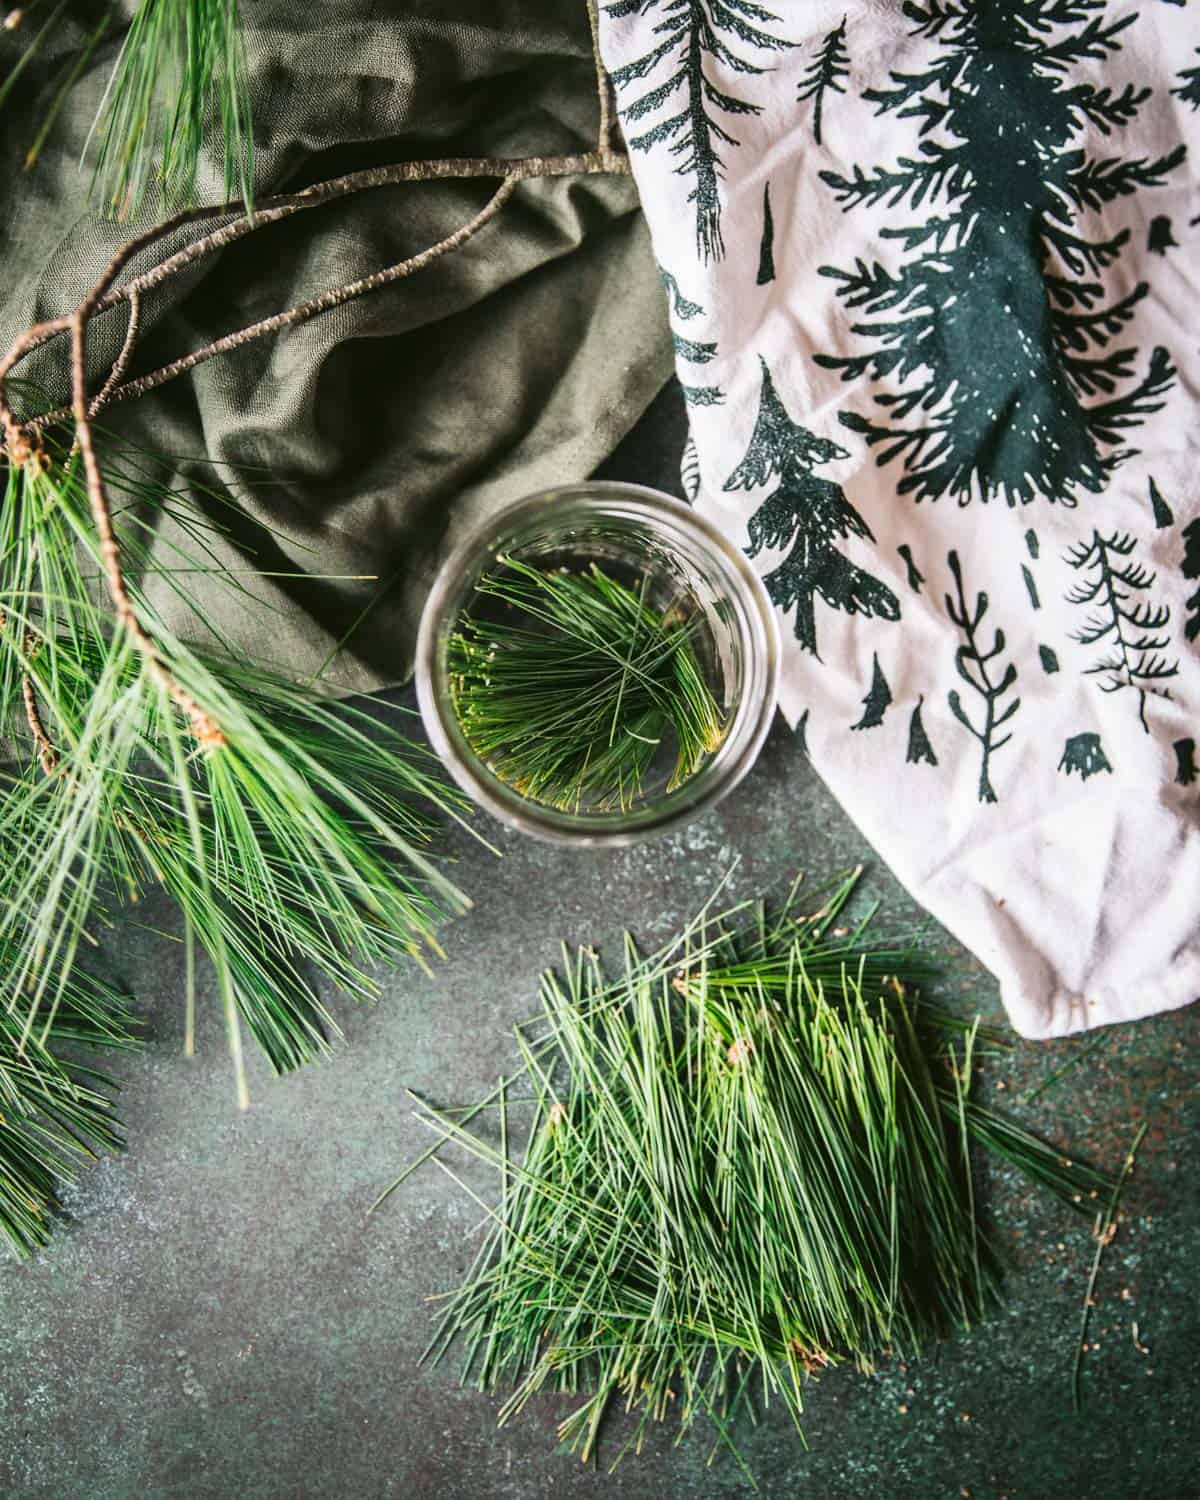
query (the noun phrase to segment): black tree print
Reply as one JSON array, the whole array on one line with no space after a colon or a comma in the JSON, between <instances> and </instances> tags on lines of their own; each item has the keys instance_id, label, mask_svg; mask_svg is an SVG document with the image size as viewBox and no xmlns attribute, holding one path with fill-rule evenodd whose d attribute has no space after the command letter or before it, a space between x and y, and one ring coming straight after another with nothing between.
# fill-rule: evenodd
<instances>
[{"instance_id":1,"label":"black tree print","mask_svg":"<svg viewBox=\"0 0 1200 1500\"><path fill-rule=\"evenodd\" d=\"M702 316L705 310L703 306L690 300L683 295L674 276L660 266L659 271L660 278L669 297L672 314L682 321L688 321L697 316Z\"/></svg>"},{"instance_id":2,"label":"black tree print","mask_svg":"<svg viewBox=\"0 0 1200 1500\"><path fill-rule=\"evenodd\" d=\"M1185 737L1176 740L1173 745L1176 757L1176 783L1182 785L1191 785L1197 779L1196 746L1194 737Z\"/></svg>"},{"instance_id":3,"label":"black tree print","mask_svg":"<svg viewBox=\"0 0 1200 1500\"><path fill-rule=\"evenodd\" d=\"M1180 86L1172 89L1171 93L1190 105L1193 110L1200 108L1200 66L1179 71ZM1200 53L1199 47L1196 52Z\"/></svg>"},{"instance_id":4,"label":"black tree print","mask_svg":"<svg viewBox=\"0 0 1200 1500\"><path fill-rule=\"evenodd\" d=\"M1185 526L1182 533L1185 549L1182 570L1183 576L1190 581L1200 580L1200 517ZM1185 637L1190 642L1200 636L1200 587L1185 601L1185 609L1190 613L1185 625Z\"/></svg>"},{"instance_id":5,"label":"black tree print","mask_svg":"<svg viewBox=\"0 0 1200 1500\"><path fill-rule=\"evenodd\" d=\"M906 762L912 764L925 763L936 766L938 761L923 724L921 712L924 700L922 694L910 717L909 736L906 758Z\"/></svg>"},{"instance_id":6,"label":"black tree print","mask_svg":"<svg viewBox=\"0 0 1200 1500\"><path fill-rule=\"evenodd\" d=\"M774 244L774 224L770 201L770 182L764 184L763 201L763 227L760 245L760 253L756 281L759 286L767 284L775 279Z\"/></svg>"},{"instance_id":7,"label":"black tree print","mask_svg":"<svg viewBox=\"0 0 1200 1500\"><path fill-rule=\"evenodd\" d=\"M877 653L873 653L872 682L862 701L864 710L861 718L851 726L852 730L863 730L879 726L882 722L887 709L893 701L890 688L880 667Z\"/></svg>"},{"instance_id":8,"label":"black tree print","mask_svg":"<svg viewBox=\"0 0 1200 1500\"><path fill-rule=\"evenodd\" d=\"M965 642L956 649L955 664L960 677L982 701L983 719L978 725L968 714L956 689L947 694L950 708L959 721L980 744L981 756L978 796L980 802L995 803L998 799L990 778L991 756L1011 740L1011 732L1001 735L997 732L1020 710L1021 698L1014 698L1001 708L1001 701L1016 684L1017 668L1010 662L995 682L988 666L1003 654L1006 642L1002 629L995 630L991 647L986 649L980 637L980 627L990 605L986 592L978 592L973 605L967 602L960 562L956 550L950 550L947 560L955 584L955 595L945 595L947 614L962 634Z\"/></svg>"},{"instance_id":9,"label":"black tree print","mask_svg":"<svg viewBox=\"0 0 1200 1500\"><path fill-rule=\"evenodd\" d=\"M1174 521L1174 517L1171 507L1159 490L1155 481L1152 476L1149 480L1149 493L1154 521L1157 529L1164 529L1170 527Z\"/></svg>"},{"instance_id":10,"label":"black tree print","mask_svg":"<svg viewBox=\"0 0 1200 1500\"><path fill-rule=\"evenodd\" d=\"M897 271L859 258L852 270L824 267L847 307L870 316L852 326L874 353L816 357L851 383L866 377L887 383L877 420L842 412L842 420L878 448L877 462L903 461L899 491L930 501L945 495L1028 503L1036 496L1076 504L1079 490L1097 492L1124 456L1123 434L1159 409L1176 373L1166 350L1158 346L1142 363L1135 348L1119 341L1149 287L1141 282L1117 297L1106 293L1101 277L1121 255L1131 235L1125 227L1090 238L1076 225L1077 216L1159 183L1185 156L1182 145L1163 157L1089 157L1079 144L1085 132L1110 136L1132 121L1151 90L1069 80L1067 71L1077 62L1103 63L1134 16L1107 22L1101 0L911 0L903 8L916 33L938 46L937 58L922 72L891 74L892 87L866 92L881 113L918 121L919 148L890 167L821 173L846 212L867 204L911 211L910 221L880 230L903 257Z\"/></svg>"},{"instance_id":11,"label":"black tree print","mask_svg":"<svg viewBox=\"0 0 1200 1500\"><path fill-rule=\"evenodd\" d=\"M1048 675L1052 675L1060 670L1060 665L1057 655L1052 647L1042 644L1038 646L1039 658L1044 672Z\"/></svg>"},{"instance_id":12,"label":"black tree print","mask_svg":"<svg viewBox=\"0 0 1200 1500\"><path fill-rule=\"evenodd\" d=\"M1085 782L1092 775L1102 772L1112 772L1112 767L1105 754L1099 735L1093 732L1084 732L1071 737L1066 740L1062 757L1057 769L1065 774L1078 773Z\"/></svg>"},{"instance_id":13,"label":"black tree print","mask_svg":"<svg viewBox=\"0 0 1200 1500\"><path fill-rule=\"evenodd\" d=\"M707 364L717 355L717 343L690 339L676 333L672 333L674 351L680 360L695 364ZM724 393L717 385L697 385L680 380L680 387L685 400L690 405L718 405L724 402Z\"/></svg>"},{"instance_id":14,"label":"black tree print","mask_svg":"<svg viewBox=\"0 0 1200 1500\"><path fill-rule=\"evenodd\" d=\"M661 39L643 56L613 71L611 77L620 97L634 85L649 81L650 86L622 105L620 112L630 150L647 152L664 144L677 161L675 172L693 182L687 201L695 204L698 253L706 263L724 254L719 183L723 170L722 148L739 145L728 124L731 117L759 114L761 106L717 87L710 75L718 66L728 73L753 76L766 72L771 64L757 61L757 54L780 52L793 44L764 29L779 18L753 0L663 0L654 35ZM645 9L645 0L612 0L603 8L612 17L624 17ZM647 129L637 128L654 119Z\"/></svg>"},{"instance_id":15,"label":"black tree print","mask_svg":"<svg viewBox=\"0 0 1200 1500\"><path fill-rule=\"evenodd\" d=\"M1167 249L1179 247L1173 235L1172 222L1168 215L1157 215L1151 220L1147 235L1147 250L1165 256Z\"/></svg>"},{"instance_id":16,"label":"black tree print","mask_svg":"<svg viewBox=\"0 0 1200 1500\"><path fill-rule=\"evenodd\" d=\"M799 101L814 100L813 117L813 136L818 145L822 143L822 117L825 92L845 93L843 81L849 74L849 55L845 47L846 21L844 16L839 26L825 36L815 59L806 70L798 96Z\"/></svg>"},{"instance_id":17,"label":"black tree print","mask_svg":"<svg viewBox=\"0 0 1200 1500\"><path fill-rule=\"evenodd\" d=\"M1133 687L1138 693L1140 722L1147 732L1145 709L1147 693L1170 696L1163 683L1178 674L1179 667L1163 654L1169 648L1169 637L1162 633L1170 618L1169 606L1134 599L1151 588L1157 576L1132 558L1137 544L1131 535L1115 532L1107 536L1094 529L1090 540L1068 549L1065 561L1086 577L1066 594L1067 602L1093 609L1084 627L1071 637L1084 646L1104 645L1106 653L1084 671L1103 679L1099 685L1106 694Z\"/></svg>"},{"instance_id":18,"label":"black tree print","mask_svg":"<svg viewBox=\"0 0 1200 1500\"><path fill-rule=\"evenodd\" d=\"M762 362L762 386L756 423L746 454L724 484L725 491L757 489L777 478L778 484L748 521L750 558L767 548L781 548L793 543L789 557L763 580L774 603L785 612L795 605L794 634L802 648L818 656L814 602L817 595L831 608L896 621L900 615L899 602L890 588L838 552L835 544L852 536L874 541L872 532L835 483L812 472L815 466L850 456L844 448L793 423L776 391L768 367Z\"/></svg>"},{"instance_id":19,"label":"black tree print","mask_svg":"<svg viewBox=\"0 0 1200 1500\"><path fill-rule=\"evenodd\" d=\"M685 441L681 457L680 474L682 488L687 499L692 505L697 501L701 486L701 469L698 448L690 431Z\"/></svg>"},{"instance_id":20,"label":"black tree print","mask_svg":"<svg viewBox=\"0 0 1200 1500\"><path fill-rule=\"evenodd\" d=\"M907 581L911 589L916 593L920 592L924 577L916 566L911 549L907 543L900 543L897 548L897 552L905 564Z\"/></svg>"}]
</instances>

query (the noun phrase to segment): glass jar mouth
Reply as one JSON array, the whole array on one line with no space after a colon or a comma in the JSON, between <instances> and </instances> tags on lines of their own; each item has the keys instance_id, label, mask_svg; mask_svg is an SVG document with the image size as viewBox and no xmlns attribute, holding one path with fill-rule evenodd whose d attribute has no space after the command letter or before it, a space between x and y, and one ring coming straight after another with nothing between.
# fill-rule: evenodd
<instances>
[{"instance_id":1,"label":"glass jar mouth","mask_svg":"<svg viewBox=\"0 0 1200 1500\"><path fill-rule=\"evenodd\" d=\"M742 553L711 523L682 502L650 488L617 482L595 481L537 492L489 516L458 543L438 572L421 617L415 664L418 702L428 737L455 782L479 805L508 826L546 841L584 846L627 844L675 828L712 806L737 785L753 765L770 728L776 704L780 664L779 630L767 592ZM598 519L611 524L637 526L670 552L699 559L721 590L726 626L736 635L743 673L722 741L707 763L675 789L630 810L567 812L523 796L489 769L464 735L454 704L449 671L449 641L480 576L515 542Z\"/></svg>"}]
</instances>

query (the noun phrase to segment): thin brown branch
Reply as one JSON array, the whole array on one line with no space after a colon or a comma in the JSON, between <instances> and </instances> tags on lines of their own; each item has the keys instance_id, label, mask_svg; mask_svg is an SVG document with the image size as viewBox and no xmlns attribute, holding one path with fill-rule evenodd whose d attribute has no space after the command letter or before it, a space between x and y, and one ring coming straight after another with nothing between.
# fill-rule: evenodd
<instances>
[{"instance_id":1,"label":"thin brown branch","mask_svg":"<svg viewBox=\"0 0 1200 1500\"><path fill-rule=\"evenodd\" d=\"M628 158L623 152L601 148L582 154L520 158L450 158L365 169L292 193L260 200L252 215L240 213L237 202L185 210L130 242L114 258L92 294L94 316L137 294L144 294L196 262L267 225L350 194L407 182L498 177L517 181L560 176L629 174ZM237 214L233 221L196 240L118 289L111 283L129 261L153 243L192 223ZM10 446L18 426L5 396L5 377L17 362L70 326L70 314L32 327L22 336L0 363L0 415ZM29 430L40 430L70 415L70 407L62 407L25 422ZM175 374L193 367L185 363Z\"/></svg>"},{"instance_id":2,"label":"thin brown branch","mask_svg":"<svg viewBox=\"0 0 1200 1500\"><path fill-rule=\"evenodd\" d=\"M130 310L126 334L120 351L101 390L90 404L89 413L93 418L101 411L121 382L128 367L140 326L141 292L135 288L130 288L128 297Z\"/></svg>"},{"instance_id":3,"label":"thin brown branch","mask_svg":"<svg viewBox=\"0 0 1200 1500\"><path fill-rule=\"evenodd\" d=\"M130 242L120 250L94 291L94 316L128 299L132 291L147 293L193 263L266 226L306 210L349 195L407 182L511 177L518 180L579 175L628 175L630 168L626 154L606 147L584 153L554 156L518 158L453 158L401 163L365 169L288 194L277 195L258 201L251 216L236 202L184 210ZM186 246L118 289L111 283L129 261L156 242L193 223L232 216L232 221ZM9 410L2 391L5 377L19 360L70 327L70 314L34 326L22 334L0 364L0 420Z\"/></svg>"},{"instance_id":4,"label":"thin brown branch","mask_svg":"<svg viewBox=\"0 0 1200 1500\"><path fill-rule=\"evenodd\" d=\"M613 102L610 81L602 60L599 37L599 23L595 0L587 0L587 8L597 86L599 107L598 146L599 151L611 150L614 118Z\"/></svg>"},{"instance_id":5,"label":"thin brown branch","mask_svg":"<svg viewBox=\"0 0 1200 1500\"><path fill-rule=\"evenodd\" d=\"M153 680L168 694L189 722L192 734L203 749L216 749L226 742L221 729L170 672L158 649L143 626L128 591L102 473L96 454L86 389L86 328L93 310L90 299L85 299L72 317L72 389L77 444L83 460L89 504L100 550L100 558L119 624L128 632L144 661Z\"/></svg>"},{"instance_id":6,"label":"thin brown branch","mask_svg":"<svg viewBox=\"0 0 1200 1500\"><path fill-rule=\"evenodd\" d=\"M420 271L443 255L460 247L496 216L515 190L518 179L507 177L482 210L458 229L433 246L403 261L338 288L328 290L305 302L227 335L156 370L118 386L105 388L104 400L92 404L93 416L104 405L140 396L210 359L229 352L253 340L287 327L295 326L358 297Z\"/></svg>"},{"instance_id":7,"label":"thin brown branch","mask_svg":"<svg viewBox=\"0 0 1200 1500\"><path fill-rule=\"evenodd\" d=\"M54 774L58 766L57 754L46 730L38 706L35 688L32 678L26 672L22 679L22 693L25 716L37 749L38 757L44 773L49 776Z\"/></svg>"}]
</instances>

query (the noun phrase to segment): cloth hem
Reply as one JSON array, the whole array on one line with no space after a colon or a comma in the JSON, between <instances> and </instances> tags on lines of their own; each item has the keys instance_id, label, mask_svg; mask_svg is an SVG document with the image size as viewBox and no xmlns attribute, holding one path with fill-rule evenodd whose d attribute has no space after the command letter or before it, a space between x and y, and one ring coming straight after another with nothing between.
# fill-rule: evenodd
<instances>
[{"instance_id":1,"label":"cloth hem","mask_svg":"<svg viewBox=\"0 0 1200 1500\"><path fill-rule=\"evenodd\" d=\"M1165 979L1153 982L1134 981L1120 988L1104 988L1086 995L1066 989L1054 991L1045 1006L1033 1008L1013 1001L1005 985L1002 997L1014 1028L1024 1037L1031 1040L1047 1040L1095 1029L1102 1026L1135 1021L1160 1012L1180 1009L1200 999L1200 945L1193 945L1181 951L1173 960L1172 971ZM1042 1023L1032 1019L1038 1010L1045 1018Z\"/></svg>"}]
</instances>

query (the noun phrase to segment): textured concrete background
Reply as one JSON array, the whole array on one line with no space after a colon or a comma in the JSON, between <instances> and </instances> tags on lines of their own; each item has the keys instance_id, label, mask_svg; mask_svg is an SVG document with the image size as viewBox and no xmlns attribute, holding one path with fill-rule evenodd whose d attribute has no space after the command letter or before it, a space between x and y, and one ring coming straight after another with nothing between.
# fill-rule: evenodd
<instances>
[{"instance_id":1,"label":"textured concrete background","mask_svg":"<svg viewBox=\"0 0 1200 1500\"><path fill-rule=\"evenodd\" d=\"M153 1028L149 1054L120 1063L130 1152L87 1173L72 1201L74 1221L35 1265L0 1265L0 1494L5 1500L260 1499L403 1496L410 1500L535 1500L541 1496L668 1500L749 1494L747 1481L697 1434L677 1451L669 1428L609 1477L605 1467L622 1445L622 1420L611 1422L595 1469L555 1451L554 1426L565 1405L545 1397L514 1426L497 1432L493 1400L457 1386L453 1367L416 1367L432 1321L422 1298L453 1283L472 1255L479 1212L436 1170L421 1172L369 1221L368 1204L428 1138L410 1116L404 1086L453 1103L484 1093L510 1057L508 1026L531 1011L538 971L554 960L559 938L594 942L614 953L621 928L663 939L701 902L736 855L735 898L782 885L797 868L825 876L872 856L780 726L753 774L722 807L673 837L606 855L550 849L500 833L501 861L459 837L460 875L477 908L447 932L448 960L432 978L397 972L377 1008L340 1012L348 1037L334 1060L283 1081L255 1072L251 1113L238 1116L213 995L206 996L198 1060L181 1057L182 951L144 929L174 926L166 906L150 903L111 945ZM1022 1044L987 1065L987 1088L1040 1128L1115 1167L1138 1121L1150 1123L1118 1236L1103 1260L1085 1375L1086 1411L1071 1415L1070 1374L1092 1245L1090 1224L988 1167L988 1211L1011 1262L1008 1306L973 1334L870 1378L839 1370L810 1387L806 1448L779 1410L745 1435L743 1452L765 1495L847 1500L1080 1496L1116 1500L1145 1491L1160 1500L1195 1496L1200 1412L1194 1368L1200 1252L1200 1163L1197 1154L1200 1007L1110 1033L1081 1063L1031 1105L1020 1098L1088 1043ZM671 487L681 413L668 394L611 466L611 472ZM933 927L927 940L948 956L944 996L960 1010L999 1014L995 986L979 966ZM876 862L868 879L889 927L909 928L921 914Z\"/></svg>"}]
</instances>

